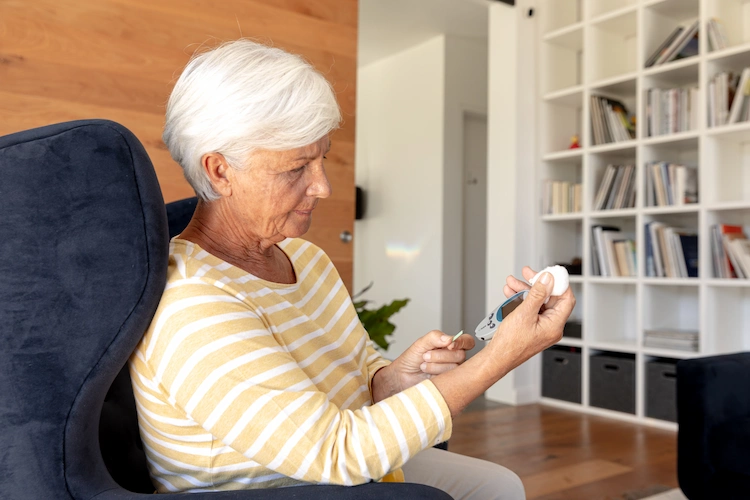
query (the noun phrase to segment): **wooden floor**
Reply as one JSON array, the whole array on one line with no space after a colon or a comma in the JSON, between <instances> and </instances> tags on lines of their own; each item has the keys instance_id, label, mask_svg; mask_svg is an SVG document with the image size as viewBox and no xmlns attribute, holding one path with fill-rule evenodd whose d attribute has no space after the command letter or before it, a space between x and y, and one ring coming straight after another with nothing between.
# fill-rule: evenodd
<instances>
[{"instance_id":1,"label":"wooden floor","mask_svg":"<svg viewBox=\"0 0 750 500\"><path fill-rule=\"evenodd\" d=\"M676 466L676 432L658 429L536 404L516 407L479 402L457 418L449 445L450 451L495 462L515 471L522 479L529 500L636 500L677 487Z\"/></svg>"}]
</instances>

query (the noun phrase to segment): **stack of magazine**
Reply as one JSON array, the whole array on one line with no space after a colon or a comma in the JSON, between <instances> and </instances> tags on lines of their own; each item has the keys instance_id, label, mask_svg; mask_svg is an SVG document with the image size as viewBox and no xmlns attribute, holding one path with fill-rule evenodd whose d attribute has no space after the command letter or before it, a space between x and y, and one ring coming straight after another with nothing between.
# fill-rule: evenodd
<instances>
[{"instance_id":1,"label":"stack of magazine","mask_svg":"<svg viewBox=\"0 0 750 500\"><path fill-rule=\"evenodd\" d=\"M698 339L699 335L697 331L690 330L670 329L653 329L644 331L644 347L680 350L698 352Z\"/></svg>"},{"instance_id":2,"label":"stack of magazine","mask_svg":"<svg viewBox=\"0 0 750 500\"><path fill-rule=\"evenodd\" d=\"M748 121L750 117L750 75L750 68L744 68L740 74L732 72L721 72L715 75L709 82L707 98L708 102L708 116L709 126L713 127Z\"/></svg>"},{"instance_id":3,"label":"stack of magazine","mask_svg":"<svg viewBox=\"0 0 750 500\"><path fill-rule=\"evenodd\" d=\"M698 203L698 183L697 168L689 166L659 161L646 163L646 205L650 207L655 206L677 206Z\"/></svg>"},{"instance_id":4,"label":"stack of magazine","mask_svg":"<svg viewBox=\"0 0 750 500\"><path fill-rule=\"evenodd\" d=\"M619 228L614 226L594 225L592 229L592 271L594 275L609 277L633 277L637 275L635 240L632 237L621 232Z\"/></svg>"},{"instance_id":5,"label":"stack of magazine","mask_svg":"<svg viewBox=\"0 0 750 500\"><path fill-rule=\"evenodd\" d=\"M594 145L597 145L630 140L635 138L635 128L633 120L624 104L617 100L605 97L591 95L591 114Z\"/></svg>"},{"instance_id":6,"label":"stack of magazine","mask_svg":"<svg viewBox=\"0 0 750 500\"><path fill-rule=\"evenodd\" d=\"M609 164L606 168L601 182L595 196L594 205L594 210L603 210L631 208L635 206L636 190L636 174L634 165L617 165Z\"/></svg>"},{"instance_id":7,"label":"stack of magazine","mask_svg":"<svg viewBox=\"0 0 750 500\"><path fill-rule=\"evenodd\" d=\"M661 222L653 221L646 224L645 237L646 267L646 276L651 277L683 278L698 277L698 236L696 230L690 229L671 227Z\"/></svg>"},{"instance_id":8,"label":"stack of magazine","mask_svg":"<svg viewBox=\"0 0 750 500\"><path fill-rule=\"evenodd\" d=\"M698 125L698 114L699 92L698 86L690 88L676 88L668 89L652 88L648 90L647 99L647 114L648 136L656 136L684 132L696 129Z\"/></svg>"}]
</instances>

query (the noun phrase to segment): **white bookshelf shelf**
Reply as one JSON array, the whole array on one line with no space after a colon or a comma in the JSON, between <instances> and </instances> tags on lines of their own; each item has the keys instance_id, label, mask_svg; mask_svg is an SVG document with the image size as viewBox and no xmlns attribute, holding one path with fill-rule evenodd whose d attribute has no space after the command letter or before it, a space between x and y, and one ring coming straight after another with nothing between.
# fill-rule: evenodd
<instances>
[{"instance_id":1,"label":"white bookshelf shelf","mask_svg":"<svg viewBox=\"0 0 750 500\"><path fill-rule=\"evenodd\" d=\"M696 213L700 210L698 204L689 204L685 205L662 206L652 207L646 207L642 209L641 213L648 215L680 214L689 213Z\"/></svg>"},{"instance_id":2,"label":"white bookshelf shelf","mask_svg":"<svg viewBox=\"0 0 750 500\"><path fill-rule=\"evenodd\" d=\"M542 216L542 220L546 222L579 220L582 220L583 216L581 212L572 212L574 213L551 214L547 214Z\"/></svg>"},{"instance_id":3,"label":"white bookshelf shelf","mask_svg":"<svg viewBox=\"0 0 750 500\"><path fill-rule=\"evenodd\" d=\"M536 66L536 84L523 83L538 89L527 132L539 138L535 143L537 187L546 179L582 184L583 209L581 213L546 215L538 213L534 243L536 257L532 266L540 267L581 258L584 275L571 277L571 284L578 300L572 318L581 322L582 339L564 337L559 344L581 352L581 403L572 403L541 397L544 404L676 430L675 424L647 417L646 411L647 365L653 360L676 360L750 349L750 279L719 279L713 276L710 236L713 224L736 224L750 226L750 121L711 128L707 125L708 83L719 71L740 71L750 65L750 0L535 0L539 14L537 43L524 45L524 60ZM645 276L646 248L645 225L654 220L698 232L698 278L657 278ZM635 361L635 414L621 413L590 405L591 356L600 353L625 356ZM648 137L648 89L698 88L698 125L691 131ZM661 161L698 167L698 204L655 207L646 205L647 164ZM598 224L622 227L624 237L635 241L636 277L604 277L592 275L592 227ZM591 96L607 97L624 103L636 117L636 139L594 146L591 119ZM636 208L593 211L595 195L607 165L635 165ZM687 26L699 20L699 55L647 68L644 63L677 26ZM674 329L698 332L698 352L643 346L647 330ZM710 53L705 27L713 16L726 25L729 47ZM566 149L572 135L579 135L580 149Z\"/></svg>"},{"instance_id":4,"label":"white bookshelf shelf","mask_svg":"<svg viewBox=\"0 0 750 500\"><path fill-rule=\"evenodd\" d=\"M569 159L583 156L583 148L577 148L575 149L565 150L546 154L543 158L545 162L546 161L550 161L550 162Z\"/></svg>"},{"instance_id":5,"label":"white bookshelf shelf","mask_svg":"<svg viewBox=\"0 0 750 500\"><path fill-rule=\"evenodd\" d=\"M670 144L674 145L678 145L681 143L692 142L700 137L700 132L697 130L692 130L690 131L682 132L678 133L653 136L643 139L642 145L647 146Z\"/></svg>"}]
</instances>

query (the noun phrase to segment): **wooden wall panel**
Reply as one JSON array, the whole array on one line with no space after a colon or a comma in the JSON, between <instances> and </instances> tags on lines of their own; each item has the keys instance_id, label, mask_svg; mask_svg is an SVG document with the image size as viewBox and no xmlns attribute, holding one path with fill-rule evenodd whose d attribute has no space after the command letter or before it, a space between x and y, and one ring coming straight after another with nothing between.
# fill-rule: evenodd
<instances>
[{"instance_id":1,"label":"wooden wall panel","mask_svg":"<svg viewBox=\"0 0 750 500\"><path fill-rule=\"evenodd\" d=\"M172 160L161 139L166 100L176 79L194 51L204 45L213 46L220 42L244 36L303 55L332 82L344 117L343 127L332 135L333 145L327 165L333 189L333 196L318 205L311 230L306 237L322 247L331 255L347 285L351 290L352 246L339 241L338 235L344 230L353 231L354 203L354 138L356 94L357 0L1 0L0 5L0 135L63 121L91 118L107 118L121 123L133 131L145 146L154 164L166 202L193 195L180 169Z\"/></svg>"}]
</instances>

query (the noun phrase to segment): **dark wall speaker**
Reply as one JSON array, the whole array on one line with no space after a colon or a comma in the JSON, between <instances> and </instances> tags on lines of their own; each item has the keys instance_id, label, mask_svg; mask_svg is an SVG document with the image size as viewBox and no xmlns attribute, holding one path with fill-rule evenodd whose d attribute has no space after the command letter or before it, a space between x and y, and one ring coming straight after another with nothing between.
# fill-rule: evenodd
<instances>
[{"instance_id":1,"label":"dark wall speaker","mask_svg":"<svg viewBox=\"0 0 750 500\"><path fill-rule=\"evenodd\" d=\"M358 186L356 187L355 204L355 219L360 220L364 218L366 209L366 195L363 189Z\"/></svg>"}]
</instances>

